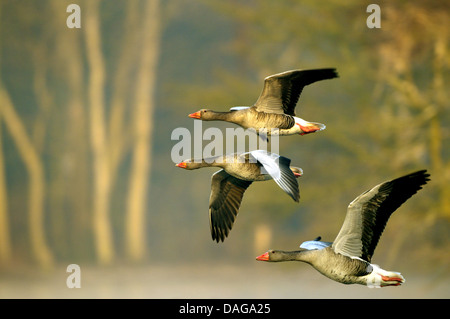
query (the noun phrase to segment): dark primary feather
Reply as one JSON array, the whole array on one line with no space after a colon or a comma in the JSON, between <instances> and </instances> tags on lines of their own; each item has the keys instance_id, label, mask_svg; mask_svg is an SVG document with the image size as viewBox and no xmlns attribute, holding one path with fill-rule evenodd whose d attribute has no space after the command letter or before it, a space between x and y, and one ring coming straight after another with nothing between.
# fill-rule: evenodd
<instances>
[{"instance_id":1,"label":"dark primary feather","mask_svg":"<svg viewBox=\"0 0 450 319\"><path fill-rule=\"evenodd\" d=\"M426 169L386 182L380 184L365 192L358 197L349 205L346 218L339 234L333 244L333 249L337 252L347 255L364 259L370 262L372 256L386 225L388 220L394 211L396 210L427 183L430 175L426 173Z\"/></svg>"},{"instance_id":2,"label":"dark primary feather","mask_svg":"<svg viewBox=\"0 0 450 319\"><path fill-rule=\"evenodd\" d=\"M234 177L230 175L223 170L221 170L212 175L209 216L210 218L210 227L212 239L218 241L224 241L232 227L238 212L245 190L251 185L252 181L245 181Z\"/></svg>"},{"instance_id":3,"label":"dark primary feather","mask_svg":"<svg viewBox=\"0 0 450 319\"><path fill-rule=\"evenodd\" d=\"M294 70L281 73L270 76L265 79L263 91L256 102L254 106L260 112L284 114L295 116L295 108L303 88L308 85L321 80L336 78L338 75L335 68L324 68L322 69L300 70Z\"/></svg>"},{"instance_id":4,"label":"dark primary feather","mask_svg":"<svg viewBox=\"0 0 450 319\"><path fill-rule=\"evenodd\" d=\"M422 170L396 179L381 185L378 194L370 201L365 204L364 211L365 211L363 224L368 225L363 228L364 230L362 238L363 243L363 256L370 260L388 221L393 212L397 210L400 206L421 189L429 180L429 174L426 174L426 170Z\"/></svg>"}]
</instances>

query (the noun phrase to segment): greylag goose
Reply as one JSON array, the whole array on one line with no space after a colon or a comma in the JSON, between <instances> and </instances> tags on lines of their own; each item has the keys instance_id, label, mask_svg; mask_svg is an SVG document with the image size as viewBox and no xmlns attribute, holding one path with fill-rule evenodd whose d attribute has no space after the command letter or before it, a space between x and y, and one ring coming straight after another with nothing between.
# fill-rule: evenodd
<instances>
[{"instance_id":1,"label":"greylag goose","mask_svg":"<svg viewBox=\"0 0 450 319\"><path fill-rule=\"evenodd\" d=\"M190 159L177 164L176 166L190 170L206 167L218 167L222 169L212 175L209 206L210 229L213 241L224 241L232 227L240 207L243 195L247 188L255 181L264 181L272 179L295 201L298 202L300 197L298 183L296 178L302 175L302 170L297 167L290 167L291 160L280 155L261 150L257 150L245 153L237 153L198 160Z\"/></svg>"},{"instance_id":2,"label":"greylag goose","mask_svg":"<svg viewBox=\"0 0 450 319\"><path fill-rule=\"evenodd\" d=\"M324 69L292 70L277 74L272 75L265 78L263 90L254 105L250 107L243 106L231 108L229 112L218 112L207 109L200 110L189 115L189 117L206 121L215 121L213 120L225 121L237 124L244 128L254 129L259 133L263 133L267 135L281 135L306 134L324 130L326 126L320 123L309 122L295 116L295 109L301 93L304 87L320 80L331 79L338 77L336 69L332 68L322 68Z\"/></svg>"},{"instance_id":3,"label":"greylag goose","mask_svg":"<svg viewBox=\"0 0 450 319\"><path fill-rule=\"evenodd\" d=\"M302 261L308 263L325 276L331 279L344 284L359 284L374 287L396 286L401 284L405 281L402 275L396 272L383 270L378 266L371 263L372 256L387 222L392 213L427 183L430 175L424 170L416 172L387 182L382 183L363 193L349 204L343 225L334 242L322 242L319 237L312 241L303 242L300 246L300 250L292 251L270 250L255 259L262 261L276 262L285 261Z\"/></svg>"}]
</instances>

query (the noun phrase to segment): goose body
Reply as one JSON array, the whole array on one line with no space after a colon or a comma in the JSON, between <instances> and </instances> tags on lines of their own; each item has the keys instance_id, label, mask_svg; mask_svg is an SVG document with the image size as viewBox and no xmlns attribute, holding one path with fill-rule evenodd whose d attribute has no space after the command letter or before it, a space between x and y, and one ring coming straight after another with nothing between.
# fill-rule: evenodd
<instances>
[{"instance_id":1,"label":"goose body","mask_svg":"<svg viewBox=\"0 0 450 319\"><path fill-rule=\"evenodd\" d=\"M295 109L301 93L304 87L308 85L321 80L330 79L338 77L335 69L331 68L326 68L322 69L300 70L293 70L269 76L265 78L263 90L254 105L250 107L232 107L229 112L219 112L207 109L203 109L189 115L189 117L206 121L225 121L237 124L246 129L254 129L259 133L263 133L267 135L287 135L300 134L302 135L323 130L327 127L324 124L307 121L295 116Z\"/></svg>"},{"instance_id":2,"label":"goose body","mask_svg":"<svg viewBox=\"0 0 450 319\"><path fill-rule=\"evenodd\" d=\"M296 178L302 175L302 170L297 167L290 167L291 160L280 155L261 150L257 150L245 153L237 153L198 160L190 159L177 164L178 167L190 170L208 167L217 167L221 169L212 175L211 184L211 191L209 205L210 228L213 241L224 241L232 227L240 206L245 191L254 181L265 181L273 179L294 201L298 202L300 198L298 183Z\"/></svg>"},{"instance_id":3,"label":"goose body","mask_svg":"<svg viewBox=\"0 0 450 319\"><path fill-rule=\"evenodd\" d=\"M387 222L392 213L426 184L429 180L429 175L423 170L393 180L382 183L363 193L349 204L344 222L340 231L333 242L322 242L319 237L312 241L303 242L300 246L300 250L293 251L271 250L257 257L257 260L277 262L282 261L300 261L308 263L325 276L331 279L344 284L359 284L371 287L397 286L405 281L400 273L381 269L378 265L371 263L372 256Z\"/></svg>"}]
</instances>

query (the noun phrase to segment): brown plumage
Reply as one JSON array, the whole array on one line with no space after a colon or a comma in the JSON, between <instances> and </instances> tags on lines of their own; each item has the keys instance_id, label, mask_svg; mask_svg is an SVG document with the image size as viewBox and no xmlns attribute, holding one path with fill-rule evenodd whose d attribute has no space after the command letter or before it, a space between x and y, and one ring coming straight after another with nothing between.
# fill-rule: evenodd
<instances>
[{"instance_id":1,"label":"brown plumage","mask_svg":"<svg viewBox=\"0 0 450 319\"><path fill-rule=\"evenodd\" d=\"M176 165L189 170L207 167L216 167L223 168L212 175L209 208L210 227L212 239L218 242L224 241L232 227L239 210L243 195L247 188L255 181L266 181L272 179L295 201L298 202L300 198L298 183L296 178L302 175L302 169L290 166L290 159L276 154L261 150L257 150L246 153L238 153L199 160L190 159Z\"/></svg>"},{"instance_id":2,"label":"brown plumage","mask_svg":"<svg viewBox=\"0 0 450 319\"><path fill-rule=\"evenodd\" d=\"M228 112L217 112L212 110L204 109L188 115L192 118L199 119L206 121L225 121L237 124L245 128L251 128L268 135L276 134L278 135L307 134L325 129L325 125L320 123L309 122L295 116L295 109L303 88L308 85L322 80L335 78L339 76L334 68L325 68L323 69L299 70L293 70L269 76L265 78L263 90L254 105L250 107L234 107Z\"/></svg>"},{"instance_id":3,"label":"brown plumage","mask_svg":"<svg viewBox=\"0 0 450 319\"><path fill-rule=\"evenodd\" d=\"M256 259L263 261L301 261L311 264L314 268L327 277L338 282L346 284L360 284L372 287L380 287L392 285L397 286L404 282L404 278L398 273L384 270L371 262L374 251L387 222L392 213L417 192L429 181L429 176L425 169L390 181L382 183L363 193L349 204L343 225L334 242L322 242L319 237L312 241L303 242L300 246L301 250L293 251L270 250Z\"/></svg>"}]
</instances>

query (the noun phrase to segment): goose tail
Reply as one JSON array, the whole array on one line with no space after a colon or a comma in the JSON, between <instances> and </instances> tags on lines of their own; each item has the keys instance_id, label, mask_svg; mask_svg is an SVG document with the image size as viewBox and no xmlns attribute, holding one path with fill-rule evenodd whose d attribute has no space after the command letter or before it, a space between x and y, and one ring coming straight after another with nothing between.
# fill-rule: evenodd
<instances>
[{"instance_id":1,"label":"goose tail","mask_svg":"<svg viewBox=\"0 0 450 319\"><path fill-rule=\"evenodd\" d=\"M367 286L370 288L379 288L389 286L398 286L405 282L404 278L399 272L389 271L382 269L377 265L371 264L373 269L372 273L368 275L367 282Z\"/></svg>"}]
</instances>

